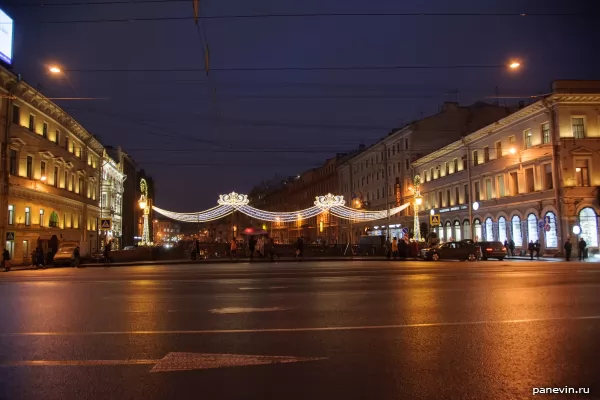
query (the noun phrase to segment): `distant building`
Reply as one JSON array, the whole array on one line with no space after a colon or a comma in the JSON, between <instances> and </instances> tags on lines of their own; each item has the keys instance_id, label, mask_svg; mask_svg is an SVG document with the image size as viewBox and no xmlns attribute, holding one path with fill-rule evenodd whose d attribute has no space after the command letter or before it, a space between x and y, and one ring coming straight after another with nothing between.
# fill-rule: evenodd
<instances>
[{"instance_id":1,"label":"distant building","mask_svg":"<svg viewBox=\"0 0 600 400\"><path fill-rule=\"evenodd\" d=\"M134 245L137 241L135 239L137 235L137 216L139 208L137 193L139 192L139 183L136 163L120 146L116 147L106 146L106 150L109 157L117 163L119 172L123 174L125 178L123 185L122 209L121 222L122 220L121 247Z\"/></svg>"},{"instance_id":2,"label":"distant building","mask_svg":"<svg viewBox=\"0 0 600 400\"><path fill-rule=\"evenodd\" d=\"M110 217L112 221L112 229L102 231L102 247L107 241L112 240L114 249L117 250L122 248L123 223L122 218L123 206L124 184L127 176L121 171L122 165L118 164L105 152L102 164L102 179L100 203L101 219Z\"/></svg>"},{"instance_id":3,"label":"distant building","mask_svg":"<svg viewBox=\"0 0 600 400\"><path fill-rule=\"evenodd\" d=\"M499 120L472 132L461 139L417 159L411 165L415 173L421 176L423 201L421 221L428 222L430 211L440 215L442 226L433 228L442 240L476 239L480 241L513 240L518 251L526 250L529 242L539 240L544 253L559 253L566 239L570 238L575 250L578 237L583 237L592 251L597 252L599 244L598 215L600 208L596 200L600 184L600 174L594 172L600 165L600 81L555 81L551 94ZM580 228L581 235L574 234Z\"/></svg>"},{"instance_id":4,"label":"distant building","mask_svg":"<svg viewBox=\"0 0 600 400\"><path fill-rule=\"evenodd\" d=\"M439 113L411 123L400 129L394 131L356 156L346 161L338 168L340 191L349 206L365 210L383 210L412 201L412 190L413 172L410 164L417 159L459 139L469 133L511 114L515 109L479 102L469 106L460 106L456 103L446 102ZM389 221L383 220L372 223L357 223L347 220L341 220L342 241L351 240L356 243L357 239L368 231L372 234L387 235L387 225L393 225L389 236L400 236L402 227L413 228L413 212L412 206L398 215L392 216Z\"/></svg>"},{"instance_id":5,"label":"distant building","mask_svg":"<svg viewBox=\"0 0 600 400\"><path fill-rule=\"evenodd\" d=\"M153 241L156 243L177 243L181 238L181 227L180 223L169 220L164 220L158 219L153 221L153 227L154 237Z\"/></svg>"}]
</instances>

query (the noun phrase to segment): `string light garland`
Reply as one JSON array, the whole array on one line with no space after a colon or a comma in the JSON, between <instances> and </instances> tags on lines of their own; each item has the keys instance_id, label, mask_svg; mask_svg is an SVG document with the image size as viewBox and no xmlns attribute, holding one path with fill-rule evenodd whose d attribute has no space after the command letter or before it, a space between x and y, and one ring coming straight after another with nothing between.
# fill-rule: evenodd
<instances>
[{"instance_id":1,"label":"string light garland","mask_svg":"<svg viewBox=\"0 0 600 400\"><path fill-rule=\"evenodd\" d=\"M219 195L218 206L200 212L186 213L179 213L166 210L153 206L155 211L171 219L186 222L205 222L217 220L238 211L259 220L282 223L302 221L316 216L325 212L329 212L340 218L362 221L371 221L386 218L388 214L387 210L377 211L358 211L347 206L343 196L330 194L315 197L314 206L306 209L290 212L276 212L261 210L250 206L248 196L233 192L229 194ZM390 209L389 214L394 215L410 206L410 202L401 206Z\"/></svg>"}]
</instances>

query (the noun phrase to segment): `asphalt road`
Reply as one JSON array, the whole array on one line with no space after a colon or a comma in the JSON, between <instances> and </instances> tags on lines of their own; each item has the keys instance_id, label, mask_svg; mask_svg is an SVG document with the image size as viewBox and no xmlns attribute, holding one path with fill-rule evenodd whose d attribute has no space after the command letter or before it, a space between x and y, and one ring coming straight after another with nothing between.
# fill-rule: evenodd
<instances>
[{"instance_id":1,"label":"asphalt road","mask_svg":"<svg viewBox=\"0 0 600 400\"><path fill-rule=\"evenodd\" d=\"M509 261L429 263L431 262L364 262L198 265L183 265L16 271L0 275L0 399L7 399L319 399L600 399L600 264ZM563 388L589 388L589 394L533 394L534 388Z\"/></svg>"}]
</instances>

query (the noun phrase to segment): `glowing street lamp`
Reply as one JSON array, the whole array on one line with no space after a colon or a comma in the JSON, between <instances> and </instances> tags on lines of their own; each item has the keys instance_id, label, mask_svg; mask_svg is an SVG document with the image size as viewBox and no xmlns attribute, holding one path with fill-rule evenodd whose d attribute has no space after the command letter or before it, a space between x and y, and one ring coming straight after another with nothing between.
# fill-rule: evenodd
<instances>
[{"instance_id":1,"label":"glowing street lamp","mask_svg":"<svg viewBox=\"0 0 600 400\"><path fill-rule=\"evenodd\" d=\"M60 68L56 66L51 66L49 69L49 71L53 74L58 74L62 72Z\"/></svg>"},{"instance_id":2,"label":"glowing street lamp","mask_svg":"<svg viewBox=\"0 0 600 400\"><path fill-rule=\"evenodd\" d=\"M45 182L47 179L47 177L45 176L41 176L40 180L43 182Z\"/></svg>"},{"instance_id":3,"label":"glowing street lamp","mask_svg":"<svg viewBox=\"0 0 600 400\"><path fill-rule=\"evenodd\" d=\"M420 193L420 176L416 175L414 179L414 187L413 185L414 193L414 203L415 201L414 210L414 238L417 242L421 240L420 233L420 226L418 214L419 210L419 207L422 203L423 199Z\"/></svg>"},{"instance_id":4,"label":"glowing street lamp","mask_svg":"<svg viewBox=\"0 0 600 400\"><path fill-rule=\"evenodd\" d=\"M509 64L509 68L514 69L518 69L520 67L520 63L516 61L514 61Z\"/></svg>"},{"instance_id":5,"label":"glowing street lamp","mask_svg":"<svg viewBox=\"0 0 600 400\"><path fill-rule=\"evenodd\" d=\"M512 146L509 150L510 154L516 154L516 149L513 147Z\"/></svg>"}]
</instances>

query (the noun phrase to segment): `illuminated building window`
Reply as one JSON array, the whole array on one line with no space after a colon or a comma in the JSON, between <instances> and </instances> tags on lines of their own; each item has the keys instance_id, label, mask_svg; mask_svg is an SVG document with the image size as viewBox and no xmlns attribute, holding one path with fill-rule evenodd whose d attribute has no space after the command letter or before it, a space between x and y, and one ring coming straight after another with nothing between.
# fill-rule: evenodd
<instances>
[{"instance_id":1,"label":"illuminated building window","mask_svg":"<svg viewBox=\"0 0 600 400\"><path fill-rule=\"evenodd\" d=\"M512 239L515 243L516 248L517 247L521 247L523 245L523 241L521 225L521 220L519 216L515 215L516 216L513 216L511 221L512 229Z\"/></svg>"}]
</instances>

